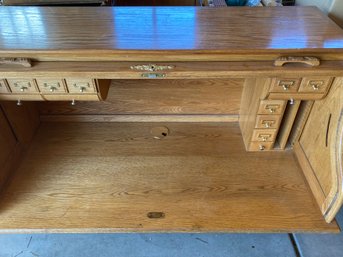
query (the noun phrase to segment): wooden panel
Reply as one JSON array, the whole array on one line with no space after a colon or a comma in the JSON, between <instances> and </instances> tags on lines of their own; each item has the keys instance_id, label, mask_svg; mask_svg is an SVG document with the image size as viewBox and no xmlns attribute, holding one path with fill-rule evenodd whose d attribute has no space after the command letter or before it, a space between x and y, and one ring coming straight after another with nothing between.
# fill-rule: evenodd
<instances>
[{"instance_id":1,"label":"wooden panel","mask_svg":"<svg viewBox=\"0 0 343 257\"><path fill-rule=\"evenodd\" d=\"M135 1L129 0L117 0L115 3L116 6L195 6L196 4L196 0L133 0Z\"/></svg>"},{"instance_id":2,"label":"wooden panel","mask_svg":"<svg viewBox=\"0 0 343 257\"><path fill-rule=\"evenodd\" d=\"M297 165L292 152L278 152L246 153L238 125L233 123L184 124L163 123L159 124L125 123L52 123L42 125L24 162L2 195L0 205L0 232L102 232L125 231L216 231L266 232L323 231L338 232L337 223L326 224ZM167 126L170 135L160 140L154 139L151 130L157 126ZM150 212L164 212L164 219L151 219L146 216Z\"/></svg>"},{"instance_id":3,"label":"wooden panel","mask_svg":"<svg viewBox=\"0 0 343 257\"><path fill-rule=\"evenodd\" d=\"M2 187L8 176L10 169L9 169L12 163L11 159L11 155L13 155L15 151L17 143L17 140L11 129L11 128L1 108L0 109L0 163L1 167L0 172L0 192L2 189Z\"/></svg>"},{"instance_id":4,"label":"wooden panel","mask_svg":"<svg viewBox=\"0 0 343 257\"><path fill-rule=\"evenodd\" d=\"M238 115L203 115L205 114L197 115L184 115L186 114L178 115L175 114L171 115L145 115L141 114L135 115L131 114L127 115L84 115L86 114L78 115L65 115L41 115L40 117L41 121L54 122L238 122Z\"/></svg>"},{"instance_id":5,"label":"wooden panel","mask_svg":"<svg viewBox=\"0 0 343 257\"><path fill-rule=\"evenodd\" d=\"M38 110L36 107L35 103L31 103L27 102L23 103L23 105L19 107L13 102L1 102L1 106L4 111L16 137L22 146L28 146L32 139L40 123Z\"/></svg>"},{"instance_id":6,"label":"wooden panel","mask_svg":"<svg viewBox=\"0 0 343 257\"><path fill-rule=\"evenodd\" d=\"M165 8L152 7L140 8L128 7L104 8L100 7L88 8L71 7L67 8L60 7L48 8L38 7L34 8L14 7L0 8L2 39L0 43L0 55L4 57L18 55L36 59L80 59L98 60L102 59L113 60L134 58L138 60L144 49L143 55L152 59L160 59L172 54L174 58L195 59L208 58L204 54L212 54L212 58L221 54L243 54L239 58L250 59L260 54L274 57L284 54L309 54L321 56L327 54L331 54L330 58L342 58L343 49L340 48L343 38L343 31L315 7L253 8L199 8L195 7ZM187 50L191 52L178 52L174 50Z\"/></svg>"},{"instance_id":7,"label":"wooden panel","mask_svg":"<svg viewBox=\"0 0 343 257\"><path fill-rule=\"evenodd\" d=\"M327 221L330 221L338 210L342 202L342 164L341 160L342 156L341 148L342 140L342 131L341 131L343 100L343 87L342 78L337 78L329 94L324 100L315 102L305 126L299 141L299 146L306 157L306 160L309 164L309 168L304 170L310 185L313 184L312 188L318 188L317 183L320 187L322 193L318 189L314 190L314 195L318 198L322 198L321 193L325 196L325 201L319 201L323 214L325 214Z\"/></svg>"},{"instance_id":8,"label":"wooden panel","mask_svg":"<svg viewBox=\"0 0 343 257\"><path fill-rule=\"evenodd\" d=\"M7 83L5 79L0 79L0 94L6 93L10 93L10 90Z\"/></svg>"},{"instance_id":9,"label":"wooden panel","mask_svg":"<svg viewBox=\"0 0 343 257\"><path fill-rule=\"evenodd\" d=\"M261 99L264 99L268 91L270 83L270 79L246 79L244 85L242 94L239 120L240 127L243 138L244 144L248 150L251 140L252 142L252 137L253 131L255 127L256 122L256 118L260 105Z\"/></svg>"},{"instance_id":10,"label":"wooden panel","mask_svg":"<svg viewBox=\"0 0 343 257\"><path fill-rule=\"evenodd\" d=\"M167 57L161 62L154 62L155 65L173 65L174 69L156 72L163 75L159 80L176 79L221 79L244 78L251 78L277 76L343 76L343 61L323 61L319 67L299 66L295 64L289 64L284 67L278 67L274 66L273 62L266 61L250 62L245 61L229 62L225 61L203 62L171 62ZM129 62L80 62L76 61L68 62L32 62L32 68L17 66L14 70L12 65L0 65L0 74L5 77L14 79L25 76L29 74L33 77L44 79L58 75L64 78L72 77L106 79L139 79L143 80L142 73L151 73L139 70L133 70L129 67L136 65L146 65L150 63L146 62L139 62L135 61Z\"/></svg>"},{"instance_id":11,"label":"wooden panel","mask_svg":"<svg viewBox=\"0 0 343 257\"><path fill-rule=\"evenodd\" d=\"M301 101L294 101L293 104L288 104L286 108L281 126L278 134L277 141L276 139L278 148L283 149L285 149L291 132L301 103Z\"/></svg>"},{"instance_id":12,"label":"wooden panel","mask_svg":"<svg viewBox=\"0 0 343 257\"><path fill-rule=\"evenodd\" d=\"M41 103L39 106L41 114L100 114L104 115L109 114L239 114L240 102L243 81L239 79L231 79L229 80L113 80L106 101L94 103L90 102L80 103L73 107L68 103Z\"/></svg>"}]
</instances>

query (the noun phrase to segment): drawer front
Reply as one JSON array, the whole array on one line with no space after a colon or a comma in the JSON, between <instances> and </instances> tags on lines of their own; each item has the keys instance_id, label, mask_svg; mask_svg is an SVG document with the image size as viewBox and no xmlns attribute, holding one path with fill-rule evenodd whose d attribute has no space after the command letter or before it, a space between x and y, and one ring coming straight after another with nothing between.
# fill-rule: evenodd
<instances>
[{"instance_id":1,"label":"drawer front","mask_svg":"<svg viewBox=\"0 0 343 257\"><path fill-rule=\"evenodd\" d=\"M276 137L277 131L276 129L255 129L253 132L252 141L257 142L274 142Z\"/></svg>"},{"instance_id":2,"label":"drawer front","mask_svg":"<svg viewBox=\"0 0 343 257\"><path fill-rule=\"evenodd\" d=\"M299 89L299 92L314 93L326 93L329 88L331 84L332 80L332 78L330 77L313 77L307 78L307 77L303 79Z\"/></svg>"},{"instance_id":3,"label":"drawer front","mask_svg":"<svg viewBox=\"0 0 343 257\"><path fill-rule=\"evenodd\" d=\"M278 129L282 118L280 115L257 115L256 121L255 128L259 128L264 129L264 128L269 129L267 128L274 129Z\"/></svg>"},{"instance_id":4,"label":"drawer front","mask_svg":"<svg viewBox=\"0 0 343 257\"><path fill-rule=\"evenodd\" d=\"M279 115L283 113L286 105L286 101L280 100L262 100L260 103L260 108L259 106L258 114L272 114Z\"/></svg>"},{"instance_id":5,"label":"drawer front","mask_svg":"<svg viewBox=\"0 0 343 257\"><path fill-rule=\"evenodd\" d=\"M84 94L91 93L95 93L96 91L96 89L95 84L93 79L81 79L83 78L77 79L66 79L66 81L67 87L70 93L75 93L80 94L80 93Z\"/></svg>"},{"instance_id":6,"label":"drawer front","mask_svg":"<svg viewBox=\"0 0 343 257\"><path fill-rule=\"evenodd\" d=\"M8 79L7 81L12 92L14 93L27 94L38 93L38 90L35 84L35 83L34 79Z\"/></svg>"},{"instance_id":7,"label":"drawer front","mask_svg":"<svg viewBox=\"0 0 343 257\"><path fill-rule=\"evenodd\" d=\"M277 93L282 93L282 92L286 93L293 92L297 92L300 85L301 79L299 78L274 78L272 81L270 92Z\"/></svg>"},{"instance_id":8,"label":"drawer front","mask_svg":"<svg viewBox=\"0 0 343 257\"><path fill-rule=\"evenodd\" d=\"M3 93L7 94L5 93L10 93L10 91L7 85L7 83L5 79L0 79L0 94L5 94Z\"/></svg>"},{"instance_id":9,"label":"drawer front","mask_svg":"<svg viewBox=\"0 0 343 257\"><path fill-rule=\"evenodd\" d=\"M274 142L251 142L249 146L249 151L268 151L273 150Z\"/></svg>"},{"instance_id":10,"label":"drawer front","mask_svg":"<svg viewBox=\"0 0 343 257\"><path fill-rule=\"evenodd\" d=\"M36 81L40 91L45 94L63 94L67 92L66 89L63 79L36 79Z\"/></svg>"}]
</instances>

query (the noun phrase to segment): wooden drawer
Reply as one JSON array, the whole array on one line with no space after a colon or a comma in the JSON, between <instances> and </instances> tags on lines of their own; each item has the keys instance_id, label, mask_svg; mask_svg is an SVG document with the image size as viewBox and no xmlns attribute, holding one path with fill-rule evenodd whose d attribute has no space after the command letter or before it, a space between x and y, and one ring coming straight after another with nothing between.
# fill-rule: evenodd
<instances>
[{"instance_id":1,"label":"wooden drawer","mask_svg":"<svg viewBox=\"0 0 343 257\"><path fill-rule=\"evenodd\" d=\"M275 129L279 128L279 126L281 122L282 116L280 115L257 115L256 121L255 128L266 128Z\"/></svg>"},{"instance_id":2,"label":"wooden drawer","mask_svg":"<svg viewBox=\"0 0 343 257\"><path fill-rule=\"evenodd\" d=\"M13 93L28 94L37 93L39 92L37 87L36 86L34 79L27 79L23 78L25 79L7 79L7 81L11 90Z\"/></svg>"},{"instance_id":3,"label":"wooden drawer","mask_svg":"<svg viewBox=\"0 0 343 257\"><path fill-rule=\"evenodd\" d=\"M280 100L262 100L259 107L258 114L274 114L279 115L283 113L286 105L286 101Z\"/></svg>"},{"instance_id":4,"label":"wooden drawer","mask_svg":"<svg viewBox=\"0 0 343 257\"><path fill-rule=\"evenodd\" d=\"M0 79L0 94L6 93L10 93L10 92L9 88L5 79Z\"/></svg>"},{"instance_id":5,"label":"wooden drawer","mask_svg":"<svg viewBox=\"0 0 343 257\"><path fill-rule=\"evenodd\" d=\"M271 85L270 92L275 93L284 93L297 92L300 85L301 79L302 78L274 78L272 81Z\"/></svg>"},{"instance_id":6,"label":"wooden drawer","mask_svg":"<svg viewBox=\"0 0 343 257\"><path fill-rule=\"evenodd\" d=\"M307 78L303 78L299 90L299 92L310 93L326 93L329 88L332 82L332 78L330 77L305 77Z\"/></svg>"},{"instance_id":7,"label":"wooden drawer","mask_svg":"<svg viewBox=\"0 0 343 257\"><path fill-rule=\"evenodd\" d=\"M249 151L268 151L273 150L274 142L251 142L249 146Z\"/></svg>"},{"instance_id":8,"label":"wooden drawer","mask_svg":"<svg viewBox=\"0 0 343 257\"><path fill-rule=\"evenodd\" d=\"M40 91L45 94L62 94L67 92L66 89L65 84L63 79L36 79L36 81Z\"/></svg>"},{"instance_id":9,"label":"wooden drawer","mask_svg":"<svg viewBox=\"0 0 343 257\"><path fill-rule=\"evenodd\" d=\"M274 142L276 137L277 131L276 129L256 129L253 131L252 140L252 141L257 142Z\"/></svg>"},{"instance_id":10,"label":"wooden drawer","mask_svg":"<svg viewBox=\"0 0 343 257\"><path fill-rule=\"evenodd\" d=\"M96 89L95 84L93 79L74 78L72 79L67 78L66 81L67 87L70 93L75 93L80 94L80 93L84 94L91 93L95 93L96 91Z\"/></svg>"}]
</instances>

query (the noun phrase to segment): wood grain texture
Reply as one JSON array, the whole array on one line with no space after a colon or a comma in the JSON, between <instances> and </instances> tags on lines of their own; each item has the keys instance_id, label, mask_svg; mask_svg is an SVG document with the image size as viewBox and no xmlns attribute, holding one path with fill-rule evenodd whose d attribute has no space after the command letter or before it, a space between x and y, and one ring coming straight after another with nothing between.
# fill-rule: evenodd
<instances>
[{"instance_id":1,"label":"wood grain texture","mask_svg":"<svg viewBox=\"0 0 343 257\"><path fill-rule=\"evenodd\" d=\"M91 102L77 103L77 105L73 106L66 102L58 102L54 103L44 102L39 104L40 114L45 115L63 114L70 115L78 115L83 114L92 115L96 114L100 115L119 114L238 114L239 112L243 80L237 79L221 80L217 79L197 80L189 79L187 80L113 80L108 93L106 101L102 102Z\"/></svg>"},{"instance_id":2,"label":"wood grain texture","mask_svg":"<svg viewBox=\"0 0 343 257\"><path fill-rule=\"evenodd\" d=\"M11 127L11 128L17 139L24 147L29 145L39 126L40 122L39 112L35 103L24 103L23 106L18 107L15 102L1 102L1 107L5 113Z\"/></svg>"},{"instance_id":3,"label":"wood grain texture","mask_svg":"<svg viewBox=\"0 0 343 257\"><path fill-rule=\"evenodd\" d=\"M288 104L285 111L283 118L283 121L280 128L277 139L277 147L283 150L286 148L290 134L294 124L301 102L302 101L294 101L294 103L292 104Z\"/></svg>"},{"instance_id":4,"label":"wood grain texture","mask_svg":"<svg viewBox=\"0 0 343 257\"><path fill-rule=\"evenodd\" d=\"M341 148L342 142L342 130L343 90L343 79L338 77L335 81L329 94L324 100L315 102L305 126L299 141L299 145L304 153L311 168L305 171L305 174L312 172L312 178L308 180L310 184L319 184L322 191L325 197L324 201L320 203L321 209L329 223L337 212L342 202L343 193L342 190L342 152Z\"/></svg>"},{"instance_id":5,"label":"wood grain texture","mask_svg":"<svg viewBox=\"0 0 343 257\"><path fill-rule=\"evenodd\" d=\"M175 114L167 115L148 115L140 114L136 115L132 114L126 115L110 115L112 114L105 115L101 115L97 114L93 115L84 114L80 115L58 115L40 115L40 120L43 122L186 122L238 122L239 118L238 115L193 115L179 115Z\"/></svg>"},{"instance_id":6,"label":"wood grain texture","mask_svg":"<svg viewBox=\"0 0 343 257\"><path fill-rule=\"evenodd\" d=\"M151 60L175 56L170 59L202 59L201 55L243 55L247 59L260 55L277 57L284 54L289 55L306 55L310 53L319 57L329 54L333 58L342 58L343 31L315 7L253 8L211 8L189 7L141 7L137 8L131 7L104 8L100 7L85 8L73 7L66 8L60 7L49 8L43 7L5 7L0 9L1 25L0 56L7 57L14 57L18 55L36 59L81 59L98 60L103 59L112 60L129 59L133 57L138 61L140 54Z\"/></svg>"},{"instance_id":7,"label":"wood grain texture","mask_svg":"<svg viewBox=\"0 0 343 257\"><path fill-rule=\"evenodd\" d=\"M15 153L17 144L17 140L15 136L12 131L11 127L2 109L0 107L0 164L2 168L0 170L0 191L8 176L8 174L11 170L10 169L12 165L12 156Z\"/></svg>"},{"instance_id":8,"label":"wood grain texture","mask_svg":"<svg viewBox=\"0 0 343 257\"><path fill-rule=\"evenodd\" d=\"M257 115L260 107L261 100L265 98L268 92L270 85L270 79L267 78L263 79L246 79L244 85L242 94L239 120L240 127L244 143L247 149L249 149L249 146L252 140L253 132L255 128Z\"/></svg>"},{"instance_id":9,"label":"wood grain texture","mask_svg":"<svg viewBox=\"0 0 343 257\"><path fill-rule=\"evenodd\" d=\"M115 4L117 6L196 6L197 4L197 0L118 0L120 1L116 1Z\"/></svg>"},{"instance_id":10,"label":"wood grain texture","mask_svg":"<svg viewBox=\"0 0 343 257\"><path fill-rule=\"evenodd\" d=\"M136 231L217 231L266 232L323 231L338 232L337 223L326 224L301 174L292 152L245 153L238 124L230 123L187 124L177 123L106 123L99 124L93 123L43 123L27 156L11 182L0 197L0 231L5 232L101 232ZM170 132L168 136L160 140L154 139L150 132L154 126L167 126ZM164 212L164 219L149 219L146 214L152 211Z\"/></svg>"},{"instance_id":11,"label":"wood grain texture","mask_svg":"<svg viewBox=\"0 0 343 257\"><path fill-rule=\"evenodd\" d=\"M224 61L211 61L185 62L168 61L168 57L160 62L142 62L137 60L128 62L110 62L88 61L53 62L49 61L45 62L33 62L31 68L6 65L0 67L1 78L14 79L23 78L26 76L45 79L58 77L63 78L67 78L112 79L138 79L143 80L142 74L147 72L133 70L129 67L136 65L145 65L149 64L162 65L171 65L175 67L171 70L167 70L162 72L157 72L166 75L159 80L174 79L220 79L270 77L287 76L294 76L300 78L306 76L343 76L343 61L323 61L321 67L309 67L293 64L282 67L275 67L271 61L238 61L232 62Z\"/></svg>"}]
</instances>

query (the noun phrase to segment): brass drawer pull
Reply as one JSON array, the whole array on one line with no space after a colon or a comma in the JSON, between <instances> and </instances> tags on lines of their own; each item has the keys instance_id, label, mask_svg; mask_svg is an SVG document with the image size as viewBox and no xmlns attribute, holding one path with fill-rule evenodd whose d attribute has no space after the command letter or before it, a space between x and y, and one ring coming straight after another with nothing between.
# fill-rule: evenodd
<instances>
[{"instance_id":1,"label":"brass drawer pull","mask_svg":"<svg viewBox=\"0 0 343 257\"><path fill-rule=\"evenodd\" d=\"M312 89L316 91L320 89L324 84L324 81L310 81L309 84L312 88Z\"/></svg>"},{"instance_id":2,"label":"brass drawer pull","mask_svg":"<svg viewBox=\"0 0 343 257\"><path fill-rule=\"evenodd\" d=\"M271 135L269 134L259 134L258 137L258 139L260 139L264 142L266 142L270 137L271 139Z\"/></svg>"},{"instance_id":3,"label":"brass drawer pull","mask_svg":"<svg viewBox=\"0 0 343 257\"><path fill-rule=\"evenodd\" d=\"M274 113L281 107L278 105L266 105L265 109L268 110L269 110L270 113Z\"/></svg>"},{"instance_id":4,"label":"brass drawer pull","mask_svg":"<svg viewBox=\"0 0 343 257\"><path fill-rule=\"evenodd\" d=\"M21 92L23 92L27 90L29 88L22 86L20 89Z\"/></svg>"},{"instance_id":5,"label":"brass drawer pull","mask_svg":"<svg viewBox=\"0 0 343 257\"><path fill-rule=\"evenodd\" d=\"M135 65L130 67L130 69L134 70L145 71L157 71L170 70L175 68L175 66L171 65L163 65L150 64L146 65Z\"/></svg>"},{"instance_id":6,"label":"brass drawer pull","mask_svg":"<svg viewBox=\"0 0 343 257\"><path fill-rule=\"evenodd\" d=\"M269 128L273 126L275 123L275 121L273 120L263 120L262 122L262 126L263 124L265 128Z\"/></svg>"},{"instance_id":7,"label":"brass drawer pull","mask_svg":"<svg viewBox=\"0 0 343 257\"><path fill-rule=\"evenodd\" d=\"M26 67L32 67L32 64L30 59L26 58L0 58L0 64L4 64L19 65Z\"/></svg>"},{"instance_id":8,"label":"brass drawer pull","mask_svg":"<svg viewBox=\"0 0 343 257\"><path fill-rule=\"evenodd\" d=\"M166 77L166 74L162 73L145 73L141 74L141 77L145 78L154 79L158 78L162 78Z\"/></svg>"},{"instance_id":9,"label":"brass drawer pull","mask_svg":"<svg viewBox=\"0 0 343 257\"><path fill-rule=\"evenodd\" d=\"M319 59L315 57L278 57L274 62L274 66L281 67L285 64L290 63L301 63L306 64L310 66L319 66L320 64L320 59Z\"/></svg>"},{"instance_id":10,"label":"brass drawer pull","mask_svg":"<svg viewBox=\"0 0 343 257\"><path fill-rule=\"evenodd\" d=\"M295 81L280 81L279 86L280 86L284 89L282 90L288 91L291 87L295 85Z\"/></svg>"}]
</instances>

